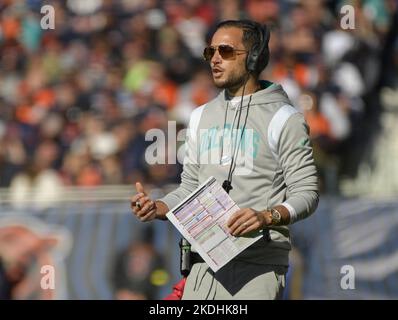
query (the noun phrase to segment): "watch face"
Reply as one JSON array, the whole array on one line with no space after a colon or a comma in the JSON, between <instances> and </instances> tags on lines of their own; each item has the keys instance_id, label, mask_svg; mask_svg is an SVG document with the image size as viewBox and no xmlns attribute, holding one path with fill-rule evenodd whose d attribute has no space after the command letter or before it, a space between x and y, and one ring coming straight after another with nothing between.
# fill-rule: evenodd
<instances>
[{"instance_id":1,"label":"watch face","mask_svg":"<svg viewBox=\"0 0 398 320\"><path fill-rule=\"evenodd\" d=\"M272 218L272 223L274 224L278 224L280 222L281 218L281 217L280 213L276 210L272 210L271 212Z\"/></svg>"}]
</instances>

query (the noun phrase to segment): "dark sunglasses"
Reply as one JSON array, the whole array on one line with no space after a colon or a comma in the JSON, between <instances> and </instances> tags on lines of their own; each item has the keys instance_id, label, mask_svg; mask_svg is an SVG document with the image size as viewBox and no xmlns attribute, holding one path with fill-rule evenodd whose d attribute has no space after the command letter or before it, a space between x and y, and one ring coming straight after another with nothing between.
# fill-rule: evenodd
<instances>
[{"instance_id":1,"label":"dark sunglasses","mask_svg":"<svg viewBox=\"0 0 398 320\"><path fill-rule=\"evenodd\" d=\"M240 49L236 49L231 46L227 45L220 45L218 46L209 46L205 48L203 52L203 56L206 61L210 61L214 55L217 50L222 58L225 59L232 59L236 57L238 51L239 52L247 52L246 50Z\"/></svg>"}]
</instances>

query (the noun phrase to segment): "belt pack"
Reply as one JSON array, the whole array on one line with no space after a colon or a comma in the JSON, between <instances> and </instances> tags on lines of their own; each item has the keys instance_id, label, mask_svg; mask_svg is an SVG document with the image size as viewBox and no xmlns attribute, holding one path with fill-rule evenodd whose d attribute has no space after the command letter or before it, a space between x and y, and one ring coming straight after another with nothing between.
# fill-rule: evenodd
<instances>
[{"instance_id":1,"label":"belt pack","mask_svg":"<svg viewBox=\"0 0 398 320\"><path fill-rule=\"evenodd\" d=\"M191 246L189 242L184 238L181 238L180 243L179 241L180 253L180 273L186 278L189 274L193 264L198 263L204 262L204 261L198 253L194 252L191 251Z\"/></svg>"}]
</instances>

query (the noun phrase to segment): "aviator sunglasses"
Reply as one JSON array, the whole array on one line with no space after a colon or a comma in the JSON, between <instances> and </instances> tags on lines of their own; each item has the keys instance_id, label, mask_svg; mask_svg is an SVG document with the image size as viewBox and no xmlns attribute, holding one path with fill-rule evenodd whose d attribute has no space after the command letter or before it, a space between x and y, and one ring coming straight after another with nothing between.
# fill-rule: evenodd
<instances>
[{"instance_id":1,"label":"aviator sunglasses","mask_svg":"<svg viewBox=\"0 0 398 320\"><path fill-rule=\"evenodd\" d=\"M223 59L232 59L236 57L238 51L239 52L247 52L246 50L240 49L236 49L231 46L227 45L220 45L218 46L209 46L205 48L203 52L203 56L206 61L210 61L214 55L217 50L222 58Z\"/></svg>"}]
</instances>

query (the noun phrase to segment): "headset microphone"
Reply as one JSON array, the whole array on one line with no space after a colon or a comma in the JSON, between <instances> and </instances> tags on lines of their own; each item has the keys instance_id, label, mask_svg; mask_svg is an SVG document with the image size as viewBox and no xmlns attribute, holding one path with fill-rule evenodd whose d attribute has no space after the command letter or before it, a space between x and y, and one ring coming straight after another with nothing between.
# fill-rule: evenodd
<instances>
[{"instance_id":1,"label":"headset microphone","mask_svg":"<svg viewBox=\"0 0 398 320\"><path fill-rule=\"evenodd\" d=\"M229 194L230 190L232 190L233 189L232 184L232 182L228 180L225 180L222 185L223 189Z\"/></svg>"}]
</instances>

